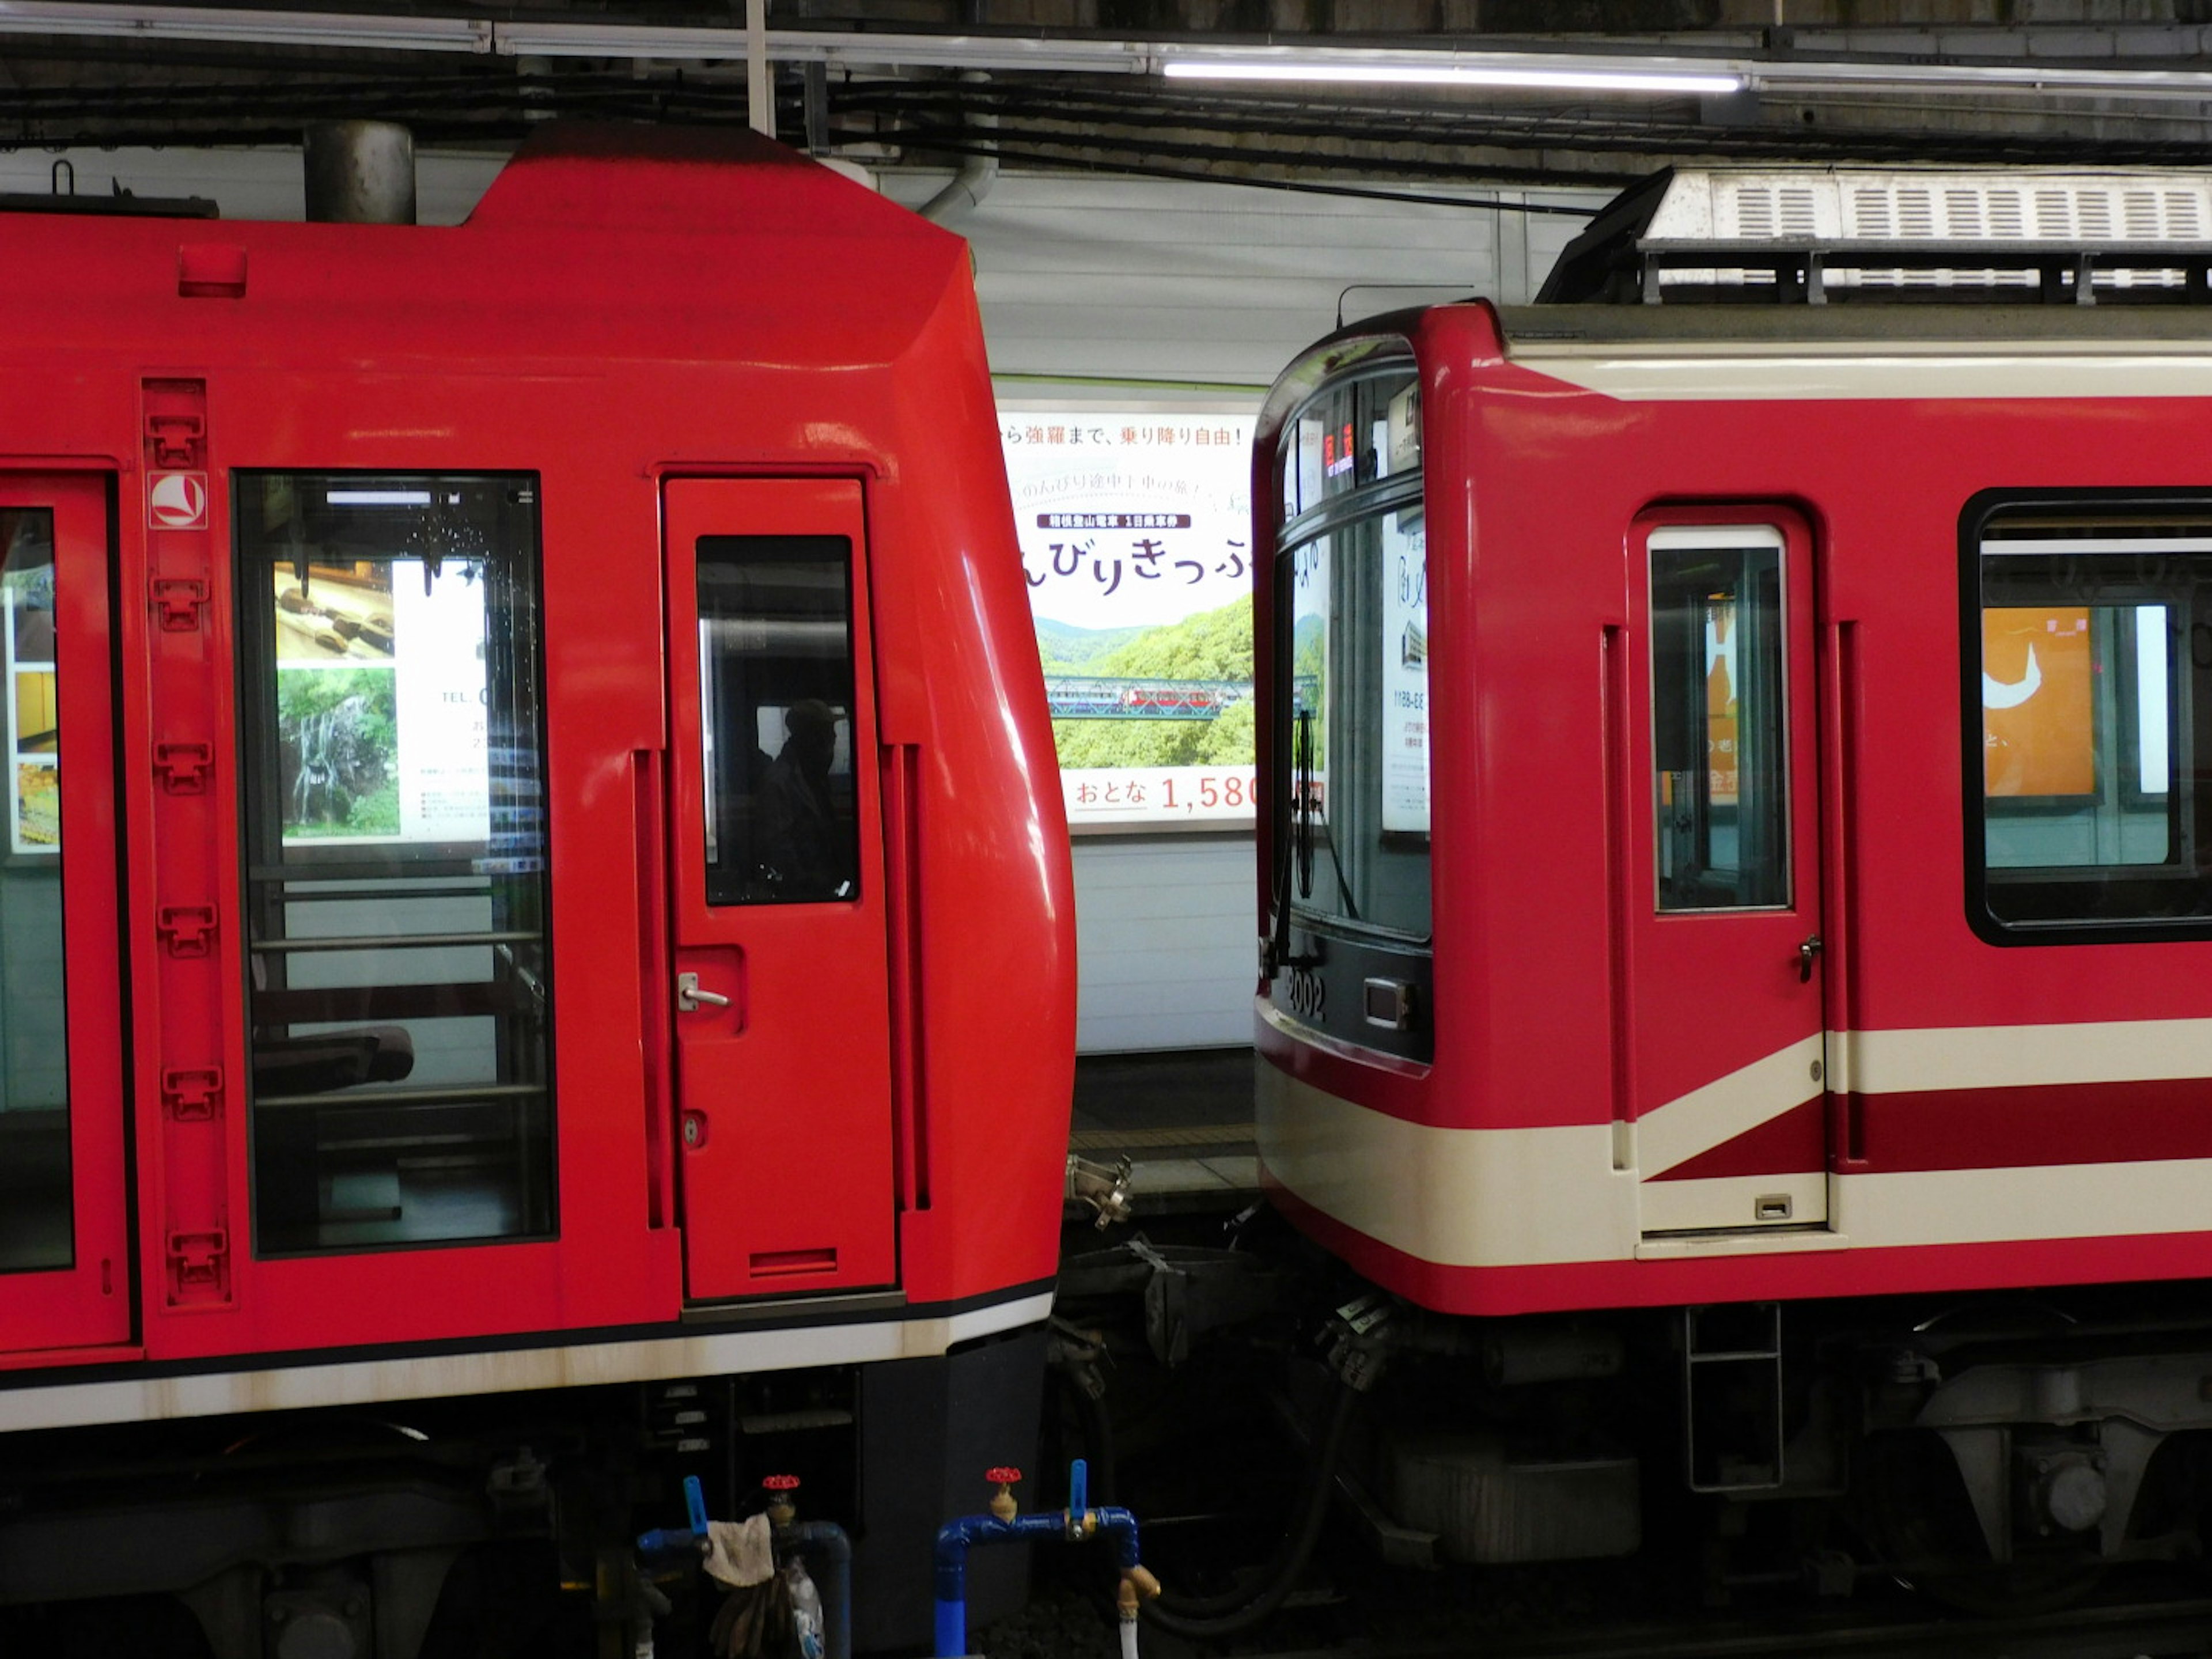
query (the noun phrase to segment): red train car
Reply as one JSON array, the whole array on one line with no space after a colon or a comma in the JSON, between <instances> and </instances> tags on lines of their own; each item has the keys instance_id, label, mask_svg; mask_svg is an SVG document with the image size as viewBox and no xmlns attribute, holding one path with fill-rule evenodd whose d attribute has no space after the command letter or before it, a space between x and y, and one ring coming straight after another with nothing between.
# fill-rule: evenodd
<instances>
[{"instance_id":1,"label":"red train car","mask_svg":"<svg viewBox=\"0 0 2212 1659\"><path fill-rule=\"evenodd\" d=\"M2212 1340L2200 1279L2212 1268L2212 485L2203 437L2212 414L2212 198L2197 177L1844 172L1677 174L1622 198L1565 256L1535 306L1447 305L1350 329L1313 349L1274 388L1255 453L1264 721L1259 1150L1279 1206L1401 1307L1405 1352L1481 1350L1489 1382L1401 1413L1378 1486L1433 1494L1437 1459L1490 1494L1488 1520L1421 1497L1426 1526L1482 1559L1632 1549L1654 1477L1747 1502L1801 1498L1859 1516L1854 1552L1960 1584L2073 1583L2096 1565L2195 1548ZM1451 1443L1470 1423L1531 1425L1535 1386L1600 1391L1576 1432ZM1678 1401L1657 1437L1616 1433L1635 1389Z\"/></svg>"},{"instance_id":2,"label":"red train car","mask_svg":"<svg viewBox=\"0 0 2212 1659\"><path fill-rule=\"evenodd\" d=\"M569 1578L698 1468L722 1504L769 1468L809 1476L812 1512L856 1531L862 1643L927 1638L929 1526L1034 1431L1073 1062L1072 908L1061 810L965 245L828 170L750 138L552 128L523 149L461 228L0 217L0 503L11 840L0 863L0 1431L9 1435L0 1602L182 1592L226 1656L310 1612L365 1652L408 1654L455 1554L492 1536L557 1536ZM380 1423L375 1479L338 1478L366 1454L331 1408Z\"/></svg>"}]
</instances>

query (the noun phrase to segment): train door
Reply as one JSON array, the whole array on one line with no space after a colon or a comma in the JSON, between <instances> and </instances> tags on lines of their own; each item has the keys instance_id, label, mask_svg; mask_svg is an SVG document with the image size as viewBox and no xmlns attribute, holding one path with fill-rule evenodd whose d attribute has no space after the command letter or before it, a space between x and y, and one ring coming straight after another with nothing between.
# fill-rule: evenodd
<instances>
[{"instance_id":1,"label":"train door","mask_svg":"<svg viewBox=\"0 0 2212 1659\"><path fill-rule=\"evenodd\" d=\"M665 485L672 718L672 997L688 1293L704 1299L886 1285L896 1278L890 1048L885 902L861 489L853 482L690 479Z\"/></svg>"},{"instance_id":2,"label":"train door","mask_svg":"<svg viewBox=\"0 0 2212 1659\"><path fill-rule=\"evenodd\" d=\"M1635 718L1628 723L1632 769L1620 892L1626 954L1625 1066L1645 1233L1804 1226L1826 1223L1824 1004L1812 546L1802 523L1780 514L1758 518L1668 516L1639 523L1631 545Z\"/></svg>"},{"instance_id":3,"label":"train door","mask_svg":"<svg viewBox=\"0 0 2212 1659\"><path fill-rule=\"evenodd\" d=\"M120 977L108 572L111 537L107 480L94 475L35 476L0 472L0 669L3 669L9 769L6 843L0 845L0 1352L119 1344L131 1334L125 1182L125 1012Z\"/></svg>"}]
</instances>

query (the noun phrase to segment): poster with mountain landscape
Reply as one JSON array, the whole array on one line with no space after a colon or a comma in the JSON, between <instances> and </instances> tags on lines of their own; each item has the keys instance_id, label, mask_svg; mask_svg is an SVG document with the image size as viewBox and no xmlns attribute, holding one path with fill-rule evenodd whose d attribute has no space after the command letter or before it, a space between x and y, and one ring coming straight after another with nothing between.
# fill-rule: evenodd
<instances>
[{"instance_id":1,"label":"poster with mountain landscape","mask_svg":"<svg viewBox=\"0 0 2212 1659\"><path fill-rule=\"evenodd\" d=\"M1249 468L1253 419L1245 415L1063 410L1001 412L1002 439L1071 824L1076 828L1232 827L1253 817L1252 581Z\"/></svg>"}]
</instances>

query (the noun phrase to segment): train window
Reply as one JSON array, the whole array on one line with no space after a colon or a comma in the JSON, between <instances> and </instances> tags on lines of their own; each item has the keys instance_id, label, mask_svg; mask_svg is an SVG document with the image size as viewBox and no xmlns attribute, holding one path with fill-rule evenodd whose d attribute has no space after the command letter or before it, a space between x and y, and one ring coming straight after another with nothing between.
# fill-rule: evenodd
<instances>
[{"instance_id":1,"label":"train window","mask_svg":"<svg viewBox=\"0 0 2212 1659\"><path fill-rule=\"evenodd\" d=\"M1969 513L1967 619L1970 907L1977 929L1997 942L2163 935L2212 926L2212 792L2203 786L2212 763L2212 512L2203 504L2127 514L2041 501Z\"/></svg>"},{"instance_id":2,"label":"train window","mask_svg":"<svg viewBox=\"0 0 2212 1659\"><path fill-rule=\"evenodd\" d=\"M1662 912L1784 907L1790 903L1789 819L1781 535L1769 526L1661 528L1650 538L1653 776L1657 907Z\"/></svg>"},{"instance_id":3,"label":"train window","mask_svg":"<svg viewBox=\"0 0 2212 1659\"><path fill-rule=\"evenodd\" d=\"M536 483L529 475L405 476L241 472L234 477L240 649L255 1239L264 1255L548 1237L556 1226Z\"/></svg>"},{"instance_id":4,"label":"train window","mask_svg":"<svg viewBox=\"0 0 2212 1659\"><path fill-rule=\"evenodd\" d=\"M1291 774L1276 797L1288 803L1291 908L1298 914L1420 939L1430 933L1430 752L1428 738L1425 534L1422 514L1417 507L1359 518L1296 546L1279 560L1279 613L1288 625L1288 740L1279 748Z\"/></svg>"},{"instance_id":5,"label":"train window","mask_svg":"<svg viewBox=\"0 0 2212 1659\"><path fill-rule=\"evenodd\" d=\"M1283 516L1285 521L1360 489L1418 470L1421 462L1418 371L1410 364L1398 363L1334 383L1312 398L1287 428L1282 449Z\"/></svg>"},{"instance_id":6,"label":"train window","mask_svg":"<svg viewBox=\"0 0 2212 1659\"><path fill-rule=\"evenodd\" d=\"M0 1123L6 1154L0 1164L0 1273L67 1267L72 1256L69 1079L66 1066L58 772L60 749L54 618L56 573L54 516L49 508L0 509L0 654L4 653L13 787L9 792L10 840L0 863Z\"/></svg>"},{"instance_id":7,"label":"train window","mask_svg":"<svg viewBox=\"0 0 2212 1659\"><path fill-rule=\"evenodd\" d=\"M858 896L859 846L851 714L854 705L850 543L841 536L702 537L696 549L708 899L714 905L848 901Z\"/></svg>"}]
</instances>

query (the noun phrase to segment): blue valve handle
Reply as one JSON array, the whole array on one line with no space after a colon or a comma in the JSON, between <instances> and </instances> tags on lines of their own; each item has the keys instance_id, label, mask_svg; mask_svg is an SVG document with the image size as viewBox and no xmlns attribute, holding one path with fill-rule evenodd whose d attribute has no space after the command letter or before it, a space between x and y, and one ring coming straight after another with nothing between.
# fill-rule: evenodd
<instances>
[{"instance_id":1,"label":"blue valve handle","mask_svg":"<svg viewBox=\"0 0 2212 1659\"><path fill-rule=\"evenodd\" d=\"M699 1477L687 1475L683 1483L690 1524L688 1528L656 1528L640 1534L635 1542L640 1555L649 1560L704 1553L708 1529L708 1519Z\"/></svg>"}]
</instances>

